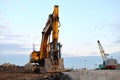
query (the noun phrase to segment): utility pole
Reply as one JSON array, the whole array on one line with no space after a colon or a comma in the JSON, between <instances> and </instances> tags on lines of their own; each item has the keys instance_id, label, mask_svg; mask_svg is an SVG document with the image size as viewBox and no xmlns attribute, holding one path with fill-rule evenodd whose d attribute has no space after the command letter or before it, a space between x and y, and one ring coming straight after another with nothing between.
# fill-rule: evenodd
<instances>
[{"instance_id":1,"label":"utility pole","mask_svg":"<svg viewBox=\"0 0 120 80\"><path fill-rule=\"evenodd\" d=\"M87 68L87 60L86 59L84 60L85 64L85 71Z\"/></svg>"}]
</instances>

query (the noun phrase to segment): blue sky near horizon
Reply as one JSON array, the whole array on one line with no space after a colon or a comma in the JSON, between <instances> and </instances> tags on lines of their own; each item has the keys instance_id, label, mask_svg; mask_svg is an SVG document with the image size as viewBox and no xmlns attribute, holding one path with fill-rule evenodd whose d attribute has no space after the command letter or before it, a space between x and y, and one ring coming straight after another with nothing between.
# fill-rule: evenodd
<instances>
[{"instance_id":1,"label":"blue sky near horizon","mask_svg":"<svg viewBox=\"0 0 120 80\"><path fill-rule=\"evenodd\" d=\"M0 0L0 54L8 55L9 54L14 55L21 54L30 56L29 55L31 51L32 53L32 46L34 42L36 46L36 50L39 50L41 39L41 33L44 27L47 20L49 14L53 12L53 9L55 4L59 5L59 13L61 25L60 29L59 27L60 32L59 36L59 40L63 45L62 50L63 56L92 56L100 55L99 50L97 44L97 40L100 40L106 53L111 54L113 54L120 53L120 34L119 36L120 30L120 1L118 0L88 0L60 1L54 1L56 0L51 1L43 0L45 1L35 0L36 1L28 0ZM1 60L0 58L0 62L4 60ZM3 56L1 55L0 55L1 58ZM17 59L16 62L17 64Z\"/></svg>"}]
</instances>

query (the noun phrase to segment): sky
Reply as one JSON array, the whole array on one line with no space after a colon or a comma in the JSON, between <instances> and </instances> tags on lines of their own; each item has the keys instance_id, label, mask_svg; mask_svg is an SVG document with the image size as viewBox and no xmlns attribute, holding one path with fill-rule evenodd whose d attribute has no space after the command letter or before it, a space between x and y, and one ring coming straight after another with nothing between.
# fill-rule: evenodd
<instances>
[{"instance_id":1,"label":"sky","mask_svg":"<svg viewBox=\"0 0 120 80\"><path fill-rule=\"evenodd\" d=\"M63 43L62 50L62 56L64 57L79 56L100 56L99 48L98 47L97 40L101 40L100 41L106 53L111 54L116 54L120 53L120 34L119 36L120 30L120 1L118 0L75 0L71 1L65 0L58 0L60 1L52 0L53 1L47 0L42 1L38 0L0 0L0 56L1 58L0 63L7 61L7 58L2 58L5 56L11 55L15 56L22 55L22 57L27 55L26 60L29 60L29 56L33 49L33 42L35 45L35 49L38 50L40 49L41 39L42 34L41 33L43 29L44 28L48 18L48 15L52 13L54 8L54 5L59 5L59 17L61 25L59 28L60 32L59 33L59 43L60 41L62 45ZM15 62L17 63L17 59ZM23 63L25 62L24 60Z\"/></svg>"}]
</instances>

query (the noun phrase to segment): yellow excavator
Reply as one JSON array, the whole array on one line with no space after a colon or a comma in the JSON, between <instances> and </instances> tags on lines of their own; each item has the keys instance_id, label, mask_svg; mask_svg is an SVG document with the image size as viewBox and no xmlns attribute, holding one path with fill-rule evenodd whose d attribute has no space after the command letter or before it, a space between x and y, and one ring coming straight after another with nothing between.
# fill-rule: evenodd
<instances>
[{"instance_id":1,"label":"yellow excavator","mask_svg":"<svg viewBox=\"0 0 120 80\"><path fill-rule=\"evenodd\" d=\"M41 41L40 50L38 51L33 50L33 51L30 55L30 63L33 63L34 65L32 70L35 72L46 73L58 72L62 72L64 69L64 61L62 57L61 59L61 49L62 45L58 42L59 35L58 37L59 33L59 30L58 29L60 25L59 18L59 7L60 6L56 5L55 4L53 13L49 15L48 19L44 28L42 32L42 37Z\"/></svg>"}]
</instances>

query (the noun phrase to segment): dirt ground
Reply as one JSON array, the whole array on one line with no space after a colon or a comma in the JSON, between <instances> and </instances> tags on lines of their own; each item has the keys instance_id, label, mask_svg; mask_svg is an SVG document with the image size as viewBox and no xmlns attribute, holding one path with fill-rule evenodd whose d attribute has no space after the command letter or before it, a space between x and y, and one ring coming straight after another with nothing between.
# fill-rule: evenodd
<instances>
[{"instance_id":1,"label":"dirt ground","mask_svg":"<svg viewBox=\"0 0 120 80\"><path fill-rule=\"evenodd\" d=\"M40 74L34 73L30 70L29 69L29 68L24 67L26 66L21 66L9 65L5 66L7 65L3 66L0 66L0 80L72 80L66 75L68 74L64 75L63 73L55 73L49 74L51 73L47 74Z\"/></svg>"},{"instance_id":2,"label":"dirt ground","mask_svg":"<svg viewBox=\"0 0 120 80\"><path fill-rule=\"evenodd\" d=\"M39 74L30 74L16 73L0 73L0 80L41 80L39 79L43 80L41 78L43 77Z\"/></svg>"},{"instance_id":3,"label":"dirt ground","mask_svg":"<svg viewBox=\"0 0 120 80\"><path fill-rule=\"evenodd\" d=\"M45 79L45 75L46 77L47 75L40 74L36 74L24 73L0 73L0 80L73 80L67 75L63 75L65 74L61 73L62 74L53 78L51 75L51 78L47 78L47 76Z\"/></svg>"},{"instance_id":4,"label":"dirt ground","mask_svg":"<svg viewBox=\"0 0 120 80\"><path fill-rule=\"evenodd\" d=\"M40 78L43 78L43 75L39 74L33 74L30 70L23 66L7 65L8 66L4 65L6 66L0 66L0 80L44 80Z\"/></svg>"},{"instance_id":5,"label":"dirt ground","mask_svg":"<svg viewBox=\"0 0 120 80\"><path fill-rule=\"evenodd\" d=\"M19 66L11 65L9 66L0 66L0 80L116 80L120 80L120 70L74 70L67 72L60 73L60 74L53 78L53 73L52 76L50 76L50 79L46 78L48 77L47 75L49 74L38 74L32 73L29 69L24 66Z\"/></svg>"},{"instance_id":6,"label":"dirt ground","mask_svg":"<svg viewBox=\"0 0 120 80\"><path fill-rule=\"evenodd\" d=\"M65 73L61 76L59 76L55 79L56 78L52 79L45 79L44 77L45 75L38 74L26 73L7 73L3 72L1 73L0 71L0 80L120 80L120 69L119 71L117 70L118 71L114 70L110 71L112 70L88 70L86 71L77 71L63 72Z\"/></svg>"}]
</instances>

